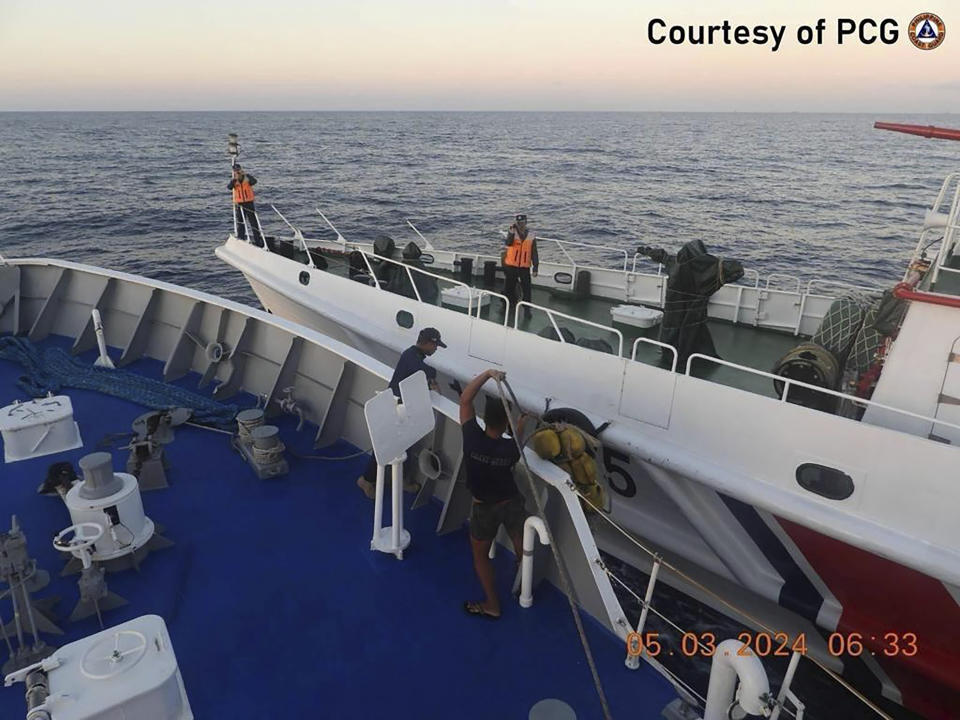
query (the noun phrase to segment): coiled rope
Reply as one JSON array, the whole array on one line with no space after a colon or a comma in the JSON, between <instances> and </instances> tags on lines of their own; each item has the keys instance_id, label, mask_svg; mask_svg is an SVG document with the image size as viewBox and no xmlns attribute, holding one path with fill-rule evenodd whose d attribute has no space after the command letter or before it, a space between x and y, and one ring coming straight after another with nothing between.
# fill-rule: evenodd
<instances>
[{"instance_id":1,"label":"coiled rope","mask_svg":"<svg viewBox=\"0 0 960 720\"><path fill-rule=\"evenodd\" d=\"M55 347L41 349L25 338L8 336L0 338L0 358L16 362L25 369L25 374L18 379L17 386L32 397L42 397L50 393L56 394L64 387L94 391L133 402L148 408L158 410L181 407L193 410L192 421L223 428L232 428L237 406L224 404L197 393L122 369L106 369L90 365L79 359L70 356L65 350Z\"/></svg>"}]
</instances>

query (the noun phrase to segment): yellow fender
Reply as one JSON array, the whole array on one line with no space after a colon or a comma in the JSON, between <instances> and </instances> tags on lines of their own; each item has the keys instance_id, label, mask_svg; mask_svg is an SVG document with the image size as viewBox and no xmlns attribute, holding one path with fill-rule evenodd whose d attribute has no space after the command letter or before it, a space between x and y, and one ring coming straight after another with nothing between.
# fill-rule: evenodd
<instances>
[{"instance_id":1,"label":"yellow fender","mask_svg":"<svg viewBox=\"0 0 960 720\"><path fill-rule=\"evenodd\" d=\"M551 461L569 473L579 492L598 508L604 508L606 504L606 493L598 481L596 461L588 449L595 450L599 444L594 438L589 437L580 429L573 425L560 423L544 426L532 436L533 447L539 456ZM585 513L595 512L588 504L582 502Z\"/></svg>"}]
</instances>

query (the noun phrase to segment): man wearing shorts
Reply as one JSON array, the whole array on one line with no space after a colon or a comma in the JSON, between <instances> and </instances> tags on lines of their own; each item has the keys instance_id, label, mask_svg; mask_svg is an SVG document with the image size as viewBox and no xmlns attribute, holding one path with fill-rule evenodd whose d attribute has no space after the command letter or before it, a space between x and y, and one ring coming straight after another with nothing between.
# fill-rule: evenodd
<instances>
[{"instance_id":1,"label":"man wearing shorts","mask_svg":"<svg viewBox=\"0 0 960 720\"><path fill-rule=\"evenodd\" d=\"M513 468L521 456L514 439L503 437L509 422L500 397L487 397L484 415L485 428L481 428L475 416L474 397L490 378L503 379L503 372L491 369L475 377L462 392L460 400L460 421L462 426L464 458L467 482L473 498L470 520L470 537L474 568L485 593L484 602L465 602L464 608L468 614L491 619L500 618L500 605L496 589L494 568L488 554L500 526L504 526L512 541L517 559L522 558L522 531L526 516L523 497L519 492L513 477Z\"/></svg>"}]
</instances>

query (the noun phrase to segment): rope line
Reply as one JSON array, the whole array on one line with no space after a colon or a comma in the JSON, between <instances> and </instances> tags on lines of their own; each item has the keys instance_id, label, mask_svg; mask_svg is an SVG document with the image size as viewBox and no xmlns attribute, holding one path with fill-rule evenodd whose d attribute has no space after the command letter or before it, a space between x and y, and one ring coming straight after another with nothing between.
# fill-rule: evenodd
<instances>
[{"instance_id":1,"label":"rope line","mask_svg":"<svg viewBox=\"0 0 960 720\"><path fill-rule=\"evenodd\" d=\"M750 613L734 605L711 589L661 558L661 565L672 571L679 577L715 599L733 611L772 635L776 632ZM808 659L882 718L886 720L894 719L834 671L813 656L803 655ZM655 553L641 543L633 536L600 510L587 498L574 488L576 494L596 511L598 515L609 523L627 539L652 557L657 557ZM663 616L651 606L650 607L659 617Z\"/></svg>"},{"instance_id":2,"label":"rope line","mask_svg":"<svg viewBox=\"0 0 960 720\"><path fill-rule=\"evenodd\" d=\"M571 611L600 702L605 720L612 720L612 715L586 634L581 620L566 566L553 539L553 534L546 517L543 501L537 493L533 479L533 475L526 461L520 441L518 431L503 389L505 385L516 403L512 389L502 376L497 376L496 381L499 395L509 422L512 436L520 454L520 460L525 472L530 492L535 502L538 514L545 527L549 543Z\"/></svg>"}]
</instances>

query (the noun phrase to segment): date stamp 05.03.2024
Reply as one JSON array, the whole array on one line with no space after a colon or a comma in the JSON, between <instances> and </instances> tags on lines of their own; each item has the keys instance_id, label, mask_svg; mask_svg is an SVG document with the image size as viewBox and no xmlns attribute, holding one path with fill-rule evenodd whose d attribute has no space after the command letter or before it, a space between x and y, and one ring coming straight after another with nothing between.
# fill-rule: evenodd
<instances>
[{"instance_id":1,"label":"date stamp 05.03.2024","mask_svg":"<svg viewBox=\"0 0 960 720\"><path fill-rule=\"evenodd\" d=\"M912 632L887 632L876 635L866 635L856 632L833 632L827 638L827 650L830 655L838 657L868 655L913 657L918 653L917 635ZM682 633L678 647L668 647L657 631L641 633L631 632L626 637L627 656L636 657L645 654L653 658L661 655L693 657L711 657L715 654L718 641L712 632L695 633L689 632ZM792 636L784 632L745 632L739 632L736 638L743 644L736 652L740 655L755 655L759 657L788 657L794 653L807 654L807 641L804 632Z\"/></svg>"}]
</instances>

